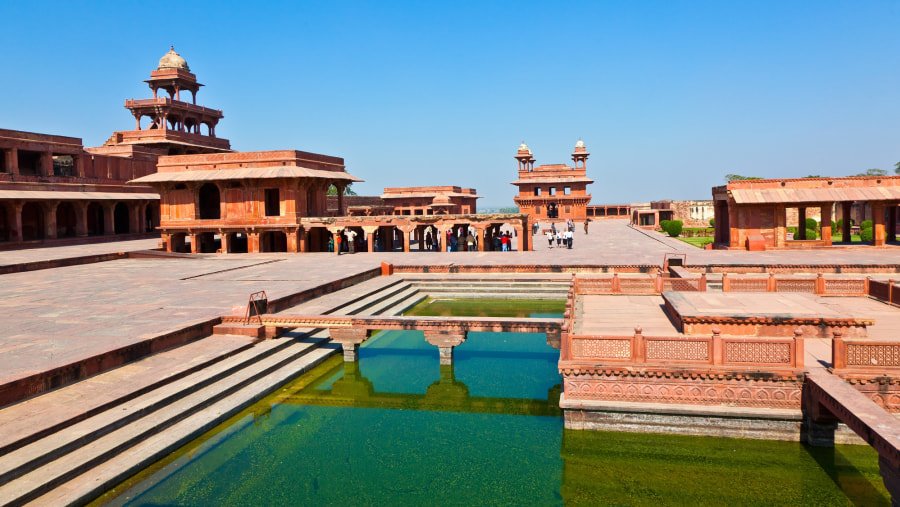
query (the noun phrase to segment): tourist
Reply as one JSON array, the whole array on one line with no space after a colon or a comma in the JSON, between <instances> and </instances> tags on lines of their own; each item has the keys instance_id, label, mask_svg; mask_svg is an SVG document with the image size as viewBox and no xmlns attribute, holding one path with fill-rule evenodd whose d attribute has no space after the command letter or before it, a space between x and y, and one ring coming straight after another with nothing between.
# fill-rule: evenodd
<instances>
[{"instance_id":1,"label":"tourist","mask_svg":"<svg viewBox=\"0 0 900 507\"><path fill-rule=\"evenodd\" d=\"M539 226L537 222L535 222L532 227L533 233L533 235L536 235L539 229Z\"/></svg>"},{"instance_id":2,"label":"tourist","mask_svg":"<svg viewBox=\"0 0 900 507\"><path fill-rule=\"evenodd\" d=\"M557 249L561 247L562 237L562 233L561 231L557 231L555 236Z\"/></svg>"},{"instance_id":3,"label":"tourist","mask_svg":"<svg viewBox=\"0 0 900 507\"><path fill-rule=\"evenodd\" d=\"M553 248L553 244L554 238L553 232L548 230L546 233L547 240L548 238L549 248L551 249Z\"/></svg>"},{"instance_id":4,"label":"tourist","mask_svg":"<svg viewBox=\"0 0 900 507\"><path fill-rule=\"evenodd\" d=\"M338 234L334 236L335 246L335 248L339 256L341 253L342 239L341 234Z\"/></svg>"},{"instance_id":5,"label":"tourist","mask_svg":"<svg viewBox=\"0 0 900 507\"><path fill-rule=\"evenodd\" d=\"M329 253L333 253L334 251L334 238L332 237L330 237L328 243L328 251Z\"/></svg>"},{"instance_id":6,"label":"tourist","mask_svg":"<svg viewBox=\"0 0 900 507\"><path fill-rule=\"evenodd\" d=\"M501 239L499 234L495 234L492 239L493 249L493 251L500 251L501 249Z\"/></svg>"},{"instance_id":7,"label":"tourist","mask_svg":"<svg viewBox=\"0 0 900 507\"><path fill-rule=\"evenodd\" d=\"M348 250L351 254L355 253L355 240L357 233L351 229L346 229L344 234L347 236L347 240Z\"/></svg>"},{"instance_id":8,"label":"tourist","mask_svg":"<svg viewBox=\"0 0 900 507\"><path fill-rule=\"evenodd\" d=\"M587 218L584 223L584 231L587 236L588 233L588 229L589 221Z\"/></svg>"},{"instance_id":9,"label":"tourist","mask_svg":"<svg viewBox=\"0 0 900 507\"><path fill-rule=\"evenodd\" d=\"M468 251L474 251L475 247L475 238L471 231L470 231L466 238L467 250Z\"/></svg>"},{"instance_id":10,"label":"tourist","mask_svg":"<svg viewBox=\"0 0 900 507\"><path fill-rule=\"evenodd\" d=\"M568 249L572 249L574 234L574 232L570 230L566 230L565 236L566 244Z\"/></svg>"},{"instance_id":11,"label":"tourist","mask_svg":"<svg viewBox=\"0 0 900 507\"><path fill-rule=\"evenodd\" d=\"M509 251L509 245L510 239L508 233L504 233L501 238L502 251L505 252Z\"/></svg>"},{"instance_id":12,"label":"tourist","mask_svg":"<svg viewBox=\"0 0 900 507\"><path fill-rule=\"evenodd\" d=\"M448 251L454 252L458 251L458 243L457 236L452 234L450 236L450 243L449 241Z\"/></svg>"}]
</instances>

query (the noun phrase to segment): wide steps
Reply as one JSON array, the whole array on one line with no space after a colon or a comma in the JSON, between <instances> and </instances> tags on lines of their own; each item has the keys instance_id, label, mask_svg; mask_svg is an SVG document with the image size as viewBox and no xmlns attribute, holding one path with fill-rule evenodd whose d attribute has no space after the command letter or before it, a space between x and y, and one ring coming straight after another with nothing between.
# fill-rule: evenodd
<instances>
[{"instance_id":1,"label":"wide steps","mask_svg":"<svg viewBox=\"0 0 900 507\"><path fill-rule=\"evenodd\" d=\"M178 421L161 431L152 433L136 442L127 452L118 454L103 461L81 475L73 477L37 498L30 505L47 505L82 504L98 496L130 476L164 457L248 406L264 397L276 388L298 375L311 369L340 350L333 344L328 344L311 351L258 378L251 384L211 403L206 408Z\"/></svg>"},{"instance_id":2,"label":"wide steps","mask_svg":"<svg viewBox=\"0 0 900 507\"><path fill-rule=\"evenodd\" d=\"M271 342L273 351L261 358L243 358L248 364L235 364L198 372L198 376L205 375L209 382L191 376L123 404L24 447L2 458L2 470L8 470L4 475L15 478L0 487L0 498L8 505L18 505L31 500L60 484L131 448L155 434L296 360L325 342L321 339L307 339L303 341L285 340L283 345ZM190 380L200 380L200 385L192 385ZM9 469L10 465L16 465L20 468Z\"/></svg>"}]
</instances>

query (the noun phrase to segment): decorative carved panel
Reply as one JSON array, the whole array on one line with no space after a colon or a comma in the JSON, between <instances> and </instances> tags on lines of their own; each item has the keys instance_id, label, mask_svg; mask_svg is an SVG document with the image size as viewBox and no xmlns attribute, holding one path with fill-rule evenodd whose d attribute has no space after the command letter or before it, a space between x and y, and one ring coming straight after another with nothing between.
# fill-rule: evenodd
<instances>
[{"instance_id":1,"label":"decorative carved panel","mask_svg":"<svg viewBox=\"0 0 900 507\"><path fill-rule=\"evenodd\" d=\"M725 363L782 364L791 365L791 345L787 343L751 342L725 342Z\"/></svg>"},{"instance_id":2,"label":"decorative carved panel","mask_svg":"<svg viewBox=\"0 0 900 507\"><path fill-rule=\"evenodd\" d=\"M900 366L900 343L895 345L889 344L874 345L864 344L854 344L848 343L846 346L846 366L871 367L881 367Z\"/></svg>"},{"instance_id":3,"label":"decorative carved panel","mask_svg":"<svg viewBox=\"0 0 900 507\"><path fill-rule=\"evenodd\" d=\"M612 359L629 359L632 355L630 339L573 339L573 358Z\"/></svg>"}]
</instances>

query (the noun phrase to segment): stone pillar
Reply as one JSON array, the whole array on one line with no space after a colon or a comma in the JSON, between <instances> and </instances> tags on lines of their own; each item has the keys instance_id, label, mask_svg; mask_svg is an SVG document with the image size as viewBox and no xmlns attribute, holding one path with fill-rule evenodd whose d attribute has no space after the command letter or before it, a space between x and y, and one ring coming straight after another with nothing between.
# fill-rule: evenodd
<instances>
[{"instance_id":1,"label":"stone pillar","mask_svg":"<svg viewBox=\"0 0 900 507\"><path fill-rule=\"evenodd\" d=\"M6 162L5 165L7 172L12 175L19 175L18 158L18 152L17 148L13 147L5 151Z\"/></svg>"},{"instance_id":2,"label":"stone pillar","mask_svg":"<svg viewBox=\"0 0 900 507\"><path fill-rule=\"evenodd\" d=\"M138 233L143 233L145 228L143 225L144 222L143 217L143 213L141 213L141 206L139 202L126 203L129 210L129 216L130 228L129 232L133 234Z\"/></svg>"},{"instance_id":3,"label":"stone pillar","mask_svg":"<svg viewBox=\"0 0 900 507\"><path fill-rule=\"evenodd\" d=\"M114 220L114 204L105 204L101 203L104 225L104 235L115 235Z\"/></svg>"},{"instance_id":4,"label":"stone pillar","mask_svg":"<svg viewBox=\"0 0 900 507\"><path fill-rule=\"evenodd\" d=\"M309 252L309 242L308 231L304 228L300 228L298 234L299 251L302 253L306 253Z\"/></svg>"},{"instance_id":5,"label":"stone pillar","mask_svg":"<svg viewBox=\"0 0 900 507\"><path fill-rule=\"evenodd\" d=\"M888 212L887 214L886 237L886 242L895 242L896 240L897 214L898 210L898 206L894 205L891 205L886 208Z\"/></svg>"},{"instance_id":6,"label":"stone pillar","mask_svg":"<svg viewBox=\"0 0 900 507\"><path fill-rule=\"evenodd\" d=\"M196 233L191 233L190 236L191 249L191 253L194 254L200 253L200 235Z\"/></svg>"},{"instance_id":7,"label":"stone pillar","mask_svg":"<svg viewBox=\"0 0 900 507\"><path fill-rule=\"evenodd\" d=\"M416 227L415 225L406 225L402 226L398 226L397 228L402 234L403 251L409 254L410 249L412 234Z\"/></svg>"},{"instance_id":8,"label":"stone pillar","mask_svg":"<svg viewBox=\"0 0 900 507\"><path fill-rule=\"evenodd\" d=\"M418 244L418 251L422 252L425 251L424 231L425 227L421 225L417 225L415 228L415 232Z\"/></svg>"},{"instance_id":9,"label":"stone pillar","mask_svg":"<svg viewBox=\"0 0 900 507\"><path fill-rule=\"evenodd\" d=\"M426 342L438 347L439 351L439 363L442 365L449 365L453 363L453 349L463 343L467 337L467 331L425 331L424 333Z\"/></svg>"},{"instance_id":10,"label":"stone pillar","mask_svg":"<svg viewBox=\"0 0 900 507\"><path fill-rule=\"evenodd\" d=\"M229 234L222 230L218 230L221 238L221 248L220 246L221 253L231 253L231 248Z\"/></svg>"},{"instance_id":11,"label":"stone pillar","mask_svg":"<svg viewBox=\"0 0 900 507\"><path fill-rule=\"evenodd\" d=\"M299 239L298 241L299 231L297 230L286 230L285 232L287 239L287 253L298 253L299 249Z\"/></svg>"},{"instance_id":12,"label":"stone pillar","mask_svg":"<svg viewBox=\"0 0 900 507\"><path fill-rule=\"evenodd\" d=\"M361 226L366 235L367 245L367 250L370 254L374 252L375 240L375 233L378 229L378 226Z\"/></svg>"},{"instance_id":13,"label":"stone pillar","mask_svg":"<svg viewBox=\"0 0 900 507\"><path fill-rule=\"evenodd\" d=\"M75 175L81 178L85 177L84 155L76 155L72 158L74 158L74 165Z\"/></svg>"},{"instance_id":14,"label":"stone pillar","mask_svg":"<svg viewBox=\"0 0 900 507\"><path fill-rule=\"evenodd\" d=\"M851 218L852 202L842 202L842 241L849 243L852 241L851 236Z\"/></svg>"},{"instance_id":15,"label":"stone pillar","mask_svg":"<svg viewBox=\"0 0 900 507\"><path fill-rule=\"evenodd\" d=\"M806 207L798 207L798 218L797 237L794 239L806 240Z\"/></svg>"},{"instance_id":16,"label":"stone pillar","mask_svg":"<svg viewBox=\"0 0 900 507\"><path fill-rule=\"evenodd\" d=\"M50 201L45 204L40 206L44 214L45 233L44 236L45 239L58 239L56 213L57 209L60 203L59 201Z\"/></svg>"},{"instance_id":17,"label":"stone pillar","mask_svg":"<svg viewBox=\"0 0 900 507\"><path fill-rule=\"evenodd\" d=\"M53 167L52 152L47 151L41 153L40 158L40 163L39 174L42 176L53 176Z\"/></svg>"},{"instance_id":18,"label":"stone pillar","mask_svg":"<svg viewBox=\"0 0 900 507\"><path fill-rule=\"evenodd\" d=\"M343 185L335 184L337 192L337 202L338 200L337 216L344 216L344 191L347 186Z\"/></svg>"},{"instance_id":19,"label":"stone pillar","mask_svg":"<svg viewBox=\"0 0 900 507\"><path fill-rule=\"evenodd\" d=\"M22 211L25 203L21 201L13 201L14 219L14 228L15 226L14 234L10 239L16 242L23 242Z\"/></svg>"},{"instance_id":20,"label":"stone pillar","mask_svg":"<svg viewBox=\"0 0 900 507\"><path fill-rule=\"evenodd\" d=\"M358 360L358 353L359 345L370 336L372 330L350 327L345 328L329 328L331 340L342 345L345 362L353 362Z\"/></svg>"},{"instance_id":21,"label":"stone pillar","mask_svg":"<svg viewBox=\"0 0 900 507\"><path fill-rule=\"evenodd\" d=\"M820 208L821 214L821 221L820 223L822 239L827 247L832 245L832 211L833 203L823 203Z\"/></svg>"},{"instance_id":22,"label":"stone pillar","mask_svg":"<svg viewBox=\"0 0 900 507\"><path fill-rule=\"evenodd\" d=\"M528 251L528 247L527 238L522 224L514 226L515 234L511 239L509 248L512 250L512 240L517 240L517 251Z\"/></svg>"},{"instance_id":23,"label":"stone pillar","mask_svg":"<svg viewBox=\"0 0 900 507\"><path fill-rule=\"evenodd\" d=\"M87 211L88 203L83 201L76 201L74 204L76 216L76 237L88 237Z\"/></svg>"},{"instance_id":24,"label":"stone pillar","mask_svg":"<svg viewBox=\"0 0 900 507\"><path fill-rule=\"evenodd\" d=\"M786 240L786 207L782 204L777 204L775 207L775 226L776 230L775 235L775 248L784 248ZM718 223L716 223L716 227L718 227Z\"/></svg>"},{"instance_id":25,"label":"stone pillar","mask_svg":"<svg viewBox=\"0 0 900 507\"><path fill-rule=\"evenodd\" d=\"M485 232L488 226L484 224L475 225L476 233L478 240L478 252L485 252L485 244L489 241Z\"/></svg>"},{"instance_id":26,"label":"stone pillar","mask_svg":"<svg viewBox=\"0 0 900 507\"><path fill-rule=\"evenodd\" d=\"M260 249L260 232L253 232L247 231L247 241L248 253L259 253Z\"/></svg>"},{"instance_id":27,"label":"stone pillar","mask_svg":"<svg viewBox=\"0 0 900 507\"><path fill-rule=\"evenodd\" d=\"M873 230L873 246L885 246L885 207L880 203L877 204L873 203L872 206Z\"/></svg>"}]
</instances>

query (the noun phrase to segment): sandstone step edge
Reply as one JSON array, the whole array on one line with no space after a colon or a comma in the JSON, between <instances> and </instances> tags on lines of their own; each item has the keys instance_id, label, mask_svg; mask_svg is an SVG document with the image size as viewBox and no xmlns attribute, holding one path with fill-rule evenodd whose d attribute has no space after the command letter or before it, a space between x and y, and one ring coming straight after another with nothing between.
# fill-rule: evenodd
<instances>
[{"instance_id":1,"label":"sandstone step edge","mask_svg":"<svg viewBox=\"0 0 900 507\"><path fill-rule=\"evenodd\" d=\"M131 448L128 453L118 455L59 486L32 501L28 505L43 506L82 505L98 497L119 483L186 444L272 392L289 380L314 368L331 356L340 353L340 346L329 342L291 363L227 397L213 404Z\"/></svg>"},{"instance_id":2,"label":"sandstone step edge","mask_svg":"<svg viewBox=\"0 0 900 507\"><path fill-rule=\"evenodd\" d=\"M154 412L152 418L143 417L102 436L88 445L82 446L12 481L0 486L0 499L11 498L7 505L20 505L40 495L44 492L130 449L148 436L158 433L212 404L246 388L257 380L299 359L326 344L327 340L319 340L314 343L297 344L296 350L285 349L278 351L288 356L271 355L202 389L193 392ZM260 371L247 371L257 367Z\"/></svg>"}]
</instances>

